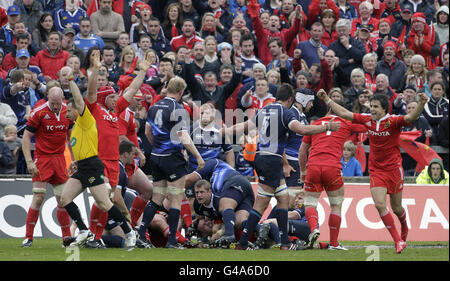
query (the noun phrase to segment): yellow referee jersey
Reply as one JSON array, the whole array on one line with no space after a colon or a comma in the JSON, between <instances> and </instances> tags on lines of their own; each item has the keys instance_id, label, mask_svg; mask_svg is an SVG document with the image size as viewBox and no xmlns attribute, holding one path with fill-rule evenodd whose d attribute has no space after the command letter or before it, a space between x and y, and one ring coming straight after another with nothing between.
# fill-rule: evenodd
<instances>
[{"instance_id":1,"label":"yellow referee jersey","mask_svg":"<svg viewBox=\"0 0 450 281\"><path fill-rule=\"evenodd\" d=\"M75 160L77 161L92 157L98 155L98 137L97 132L96 121L86 105L85 106L83 114L78 116L72 129L70 142Z\"/></svg>"}]
</instances>

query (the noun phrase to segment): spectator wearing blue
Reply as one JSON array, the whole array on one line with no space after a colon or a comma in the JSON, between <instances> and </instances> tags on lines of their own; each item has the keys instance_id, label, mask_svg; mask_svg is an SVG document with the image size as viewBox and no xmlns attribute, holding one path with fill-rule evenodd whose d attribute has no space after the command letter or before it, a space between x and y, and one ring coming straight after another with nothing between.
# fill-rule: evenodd
<instances>
[{"instance_id":1,"label":"spectator wearing blue","mask_svg":"<svg viewBox=\"0 0 450 281\"><path fill-rule=\"evenodd\" d=\"M8 7L7 11L7 15L8 21L0 30L0 46L4 51L4 55L12 51L13 41L14 37L13 30L15 23L17 23L20 19L20 12L19 8L15 5L12 5Z\"/></svg>"},{"instance_id":2,"label":"spectator wearing blue","mask_svg":"<svg viewBox=\"0 0 450 281\"><path fill-rule=\"evenodd\" d=\"M336 3L336 5L339 9L339 18L344 18L350 20L356 19L358 16L357 12L354 6L349 4L347 0L337 0Z\"/></svg>"},{"instance_id":3,"label":"spectator wearing blue","mask_svg":"<svg viewBox=\"0 0 450 281\"><path fill-rule=\"evenodd\" d=\"M4 174L7 170L8 166L10 163L12 159L11 151L9 149L8 145L4 142L1 139L0 141L0 174Z\"/></svg>"},{"instance_id":4,"label":"spectator wearing blue","mask_svg":"<svg viewBox=\"0 0 450 281\"><path fill-rule=\"evenodd\" d=\"M65 7L62 7L56 11L54 15L56 29L60 32L63 32L65 28L72 27L77 33L81 30L79 28L80 20L87 17L87 12L79 7L79 2L75 0L66 0Z\"/></svg>"},{"instance_id":5,"label":"spectator wearing blue","mask_svg":"<svg viewBox=\"0 0 450 281\"><path fill-rule=\"evenodd\" d=\"M341 159L342 168L342 172L344 177L363 176L361 165L359 161L354 157L356 148L356 147L351 140L344 142L343 155Z\"/></svg>"},{"instance_id":6,"label":"spectator wearing blue","mask_svg":"<svg viewBox=\"0 0 450 281\"><path fill-rule=\"evenodd\" d=\"M102 50L104 46L104 42L102 38L92 33L92 28L90 19L86 18L85 18L80 21L80 31L75 37L74 44L78 47L83 50L86 55L89 50L89 49L95 46L96 46L101 50Z\"/></svg>"},{"instance_id":7,"label":"spectator wearing blue","mask_svg":"<svg viewBox=\"0 0 450 281\"><path fill-rule=\"evenodd\" d=\"M312 24L310 34L311 32L311 37L309 40L300 42L295 49L300 49L302 53L300 54L305 61L309 68L313 63L320 63L320 59L318 53L318 49L321 48L325 51L328 49L321 41L323 34L323 25L319 22L315 22L317 23Z\"/></svg>"}]
</instances>

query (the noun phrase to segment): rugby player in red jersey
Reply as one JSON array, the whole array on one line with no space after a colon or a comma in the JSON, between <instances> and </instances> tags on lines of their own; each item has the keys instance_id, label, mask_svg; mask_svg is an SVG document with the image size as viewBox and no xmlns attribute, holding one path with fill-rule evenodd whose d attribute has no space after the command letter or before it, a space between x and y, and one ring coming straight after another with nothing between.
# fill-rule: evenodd
<instances>
[{"instance_id":1,"label":"rugby player in red jersey","mask_svg":"<svg viewBox=\"0 0 450 281\"><path fill-rule=\"evenodd\" d=\"M406 241L408 230L405 211L402 205L402 195L404 179L404 174L402 166L402 159L399 146L399 140L402 127L415 121L420 115L429 98L423 93L419 94L420 102L418 107L413 111L406 115L398 116L388 114L389 106L389 100L387 96L380 94L374 95L369 98L370 106L370 114L357 114L349 111L336 103L329 98L324 91L319 91L317 95L321 99L328 105L329 105L335 114L354 123L358 123L364 125L368 130L370 146L369 163L370 184L371 194L378 212L383 222L390 233L394 241L396 249L396 253L401 253L406 247ZM397 216L401 223L401 237L397 232L392 214L387 208L386 199L386 194L390 194L390 203L393 211Z\"/></svg>"},{"instance_id":2,"label":"rugby player in red jersey","mask_svg":"<svg viewBox=\"0 0 450 281\"><path fill-rule=\"evenodd\" d=\"M353 124L345 119L338 117L330 110L327 115L311 123L313 125L326 125L331 121L342 123L340 129L334 132L328 131L314 135L308 135L303 137L301 145L299 149L299 165L301 169L301 175L304 182L305 198L304 197L305 213L311 231L306 246L311 249L320 234L318 227L318 216L316 208L321 192L325 191L329 199L331 210L328 221L330 232L330 243L327 249L338 250L347 250L338 242L338 238L341 221L341 208L344 197L344 184L342 176L342 167L341 160L344 142L347 141L352 132L366 132L365 127L357 124Z\"/></svg>"},{"instance_id":3,"label":"rugby player in red jersey","mask_svg":"<svg viewBox=\"0 0 450 281\"><path fill-rule=\"evenodd\" d=\"M128 187L137 191L140 194L134 199L130 210L131 222L132 227L135 227L138 220L142 214L152 194L152 185L150 181L143 171L139 167L135 160L134 163L125 165L126 172L129 180L128 183ZM127 140L131 141L137 147L137 157L139 160L139 165L142 167L145 163L146 159L144 153L139 148L136 123L134 117L135 112L137 109L138 104L143 97L141 92L139 91L130 102L130 104L128 108L119 115L119 141Z\"/></svg>"},{"instance_id":4,"label":"rugby player in red jersey","mask_svg":"<svg viewBox=\"0 0 450 281\"><path fill-rule=\"evenodd\" d=\"M139 72L125 92L120 98L113 88L109 86L104 86L97 90L96 78L88 81L95 81L88 84L88 91L86 97L86 104L96 120L98 129L98 155L105 167L105 175L114 194L115 188L118 182L120 170L119 165L119 116L128 106L140 87L151 64L145 59L139 63ZM108 215L94 204L91 210L90 229L95 235L94 243L87 243L91 246L95 246L102 247L102 243L98 243L105 227ZM130 221L130 216L121 196L114 196L114 202ZM94 67L99 68L101 67L99 54L96 54L94 58ZM98 75L95 71L93 75Z\"/></svg>"},{"instance_id":5,"label":"rugby player in red jersey","mask_svg":"<svg viewBox=\"0 0 450 281\"><path fill-rule=\"evenodd\" d=\"M68 179L68 174L64 154L65 146L71 121L66 118L67 107L63 101L63 90L59 87L53 87L48 92L47 101L34 108L31 113L23 137L22 149L24 154L28 171L31 172L33 185L33 197L32 202L27 214L26 225L26 237L22 244L23 247L31 247L33 240L33 236L34 228L39 217L39 211L46 194L47 183L52 184L57 204L57 218L62 230L63 245L65 240L71 237L70 228L70 218L67 212L60 203L60 196L65 183ZM31 154L31 139L34 135L36 142L34 156L34 161Z\"/></svg>"}]
</instances>

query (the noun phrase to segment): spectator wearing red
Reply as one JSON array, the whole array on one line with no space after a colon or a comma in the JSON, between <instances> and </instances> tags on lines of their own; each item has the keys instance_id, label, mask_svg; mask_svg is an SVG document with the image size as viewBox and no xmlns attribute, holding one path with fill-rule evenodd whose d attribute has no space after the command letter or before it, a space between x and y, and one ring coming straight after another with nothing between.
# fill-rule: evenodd
<instances>
[{"instance_id":1,"label":"spectator wearing red","mask_svg":"<svg viewBox=\"0 0 450 281\"><path fill-rule=\"evenodd\" d=\"M47 49L39 51L36 57L38 63L37 66L39 66L46 81L59 79L57 73L62 67L66 65L66 62L70 55L69 53L61 49L61 35L57 32L51 32L48 38Z\"/></svg>"},{"instance_id":2,"label":"spectator wearing red","mask_svg":"<svg viewBox=\"0 0 450 281\"><path fill-rule=\"evenodd\" d=\"M250 119L254 114L256 114L258 110L262 108L271 103L275 102L275 98L269 93L269 82L265 79L258 79L255 83L255 91L253 94L252 90L248 90L242 98L241 102L242 106L246 109L251 109L251 111L248 115Z\"/></svg>"},{"instance_id":3,"label":"spectator wearing red","mask_svg":"<svg viewBox=\"0 0 450 281\"><path fill-rule=\"evenodd\" d=\"M309 25L311 25L320 19L318 18L321 14L323 12L328 9L330 9L335 13L333 14L338 15L334 18L339 18L339 12L340 14L339 8L338 8L333 0L312 0L309 9L308 13Z\"/></svg>"},{"instance_id":4,"label":"spectator wearing red","mask_svg":"<svg viewBox=\"0 0 450 281\"><path fill-rule=\"evenodd\" d=\"M371 34L370 31L370 27L364 24L359 26L356 33L355 32L356 39L360 40L365 46L366 53L370 53L375 52L377 51L378 47L376 40Z\"/></svg>"},{"instance_id":5,"label":"spectator wearing red","mask_svg":"<svg viewBox=\"0 0 450 281\"><path fill-rule=\"evenodd\" d=\"M293 41L295 37L298 33L300 28L301 20L300 16L302 12L300 4L296 8L296 19L293 25L288 29L279 30L281 26L280 20L278 16L274 15L270 16L269 23L269 29L267 30L263 28L261 20L259 16L260 5L256 3L256 0L252 0L248 6L248 13L252 19L252 23L255 33L259 50L259 57L264 64L267 65L272 61L272 56L269 51L268 44L269 38L277 37L282 39L283 45L283 49L286 50L287 48L287 44Z\"/></svg>"},{"instance_id":6,"label":"spectator wearing red","mask_svg":"<svg viewBox=\"0 0 450 281\"><path fill-rule=\"evenodd\" d=\"M377 62L377 66L375 72L378 73L383 73L387 75L390 79L389 85L396 91L400 92L403 87L403 78L407 71L407 67L404 62L395 57L396 45L393 41L388 41L383 45L384 51L384 56Z\"/></svg>"},{"instance_id":7,"label":"spectator wearing red","mask_svg":"<svg viewBox=\"0 0 450 281\"><path fill-rule=\"evenodd\" d=\"M372 94L384 94L388 96L389 98L389 108L388 113L391 114L393 113L393 106L394 102L397 98L398 94L389 86L389 79L387 75L382 73L381 73L376 76L376 91Z\"/></svg>"},{"instance_id":8,"label":"spectator wearing red","mask_svg":"<svg viewBox=\"0 0 450 281\"><path fill-rule=\"evenodd\" d=\"M0 27L2 27L8 23L7 13L5 9L2 7L0 7Z\"/></svg>"},{"instance_id":9,"label":"spectator wearing red","mask_svg":"<svg viewBox=\"0 0 450 281\"><path fill-rule=\"evenodd\" d=\"M372 32L378 30L378 28L379 20L372 16L373 14L374 7L373 6L370 2L364 1L366 2L362 2L359 6L359 14L360 16L356 19L352 21L351 34L353 36L354 36L357 30L357 28L364 24L369 26L370 32Z\"/></svg>"},{"instance_id":10,"label":"spectator wearing red","mask_svg":"<svg viewBox=\"0 0 450 281\"><path fill-rule=\"evenodd\" d=\"M193 20L191 19L186 19L183 21L182 30L182 34L178 36L172 38L171 42L170 43L173 51L176 52L176 51L180 46L184 45L188 47L190 49L192 49L195 43L198 42L203 42L204 40L200 37L196 35L195 30L195 24Z\"/></svg>"},{"instance_id":11,"label":"spectator wearing red","mask_svg":"<svg viewBox=\"0 0 450 281\"><path fill-rule=\"evenodd\" d=\"M413 50L417 54L421 55L425 58L427 69L434 69L438 64L438 57L440 53L440 41L435 30L433 24L431 27L427 24L425 15L420 12L413 14L412 19L412 27L410 32L409 37L406 42L407 48Z\"/></svg>"},{"instance_id":12,"label":"spectator wearing red","mask_svg":"<svg viewBox=\"0 0 450 281\"><path fill-rule=\"evenodd\" d=\"M326 9L321 13L320 17L320 21L324 27L323 31L323 35L321 39L322 43L326 46L328 47L330 44L338 39L338 35L335 28L336 24L337 21L339 17L337 17L333 10L329 9Z\"/></svg>"},{"instance_id":13,"label":"spectator wearing red","mask_svg":"<svg viewBox=\"0 0 450 281\"><path fill-rule=\"evenodd\" d=\"M375 7L374 13L374 17L378 18L376 19L388 18L392 23L396 21L401 19L401 8L398 0L384 0L384 2L379 1L378 6L380 7L378 8Z\"/></svg>"},{"instance_id":14,"label":"spectator wearing red","mask_svg":"<svg viewBox=\"0 0 450 281\"><path fill-rule=\"evenodd\" d=\"M300 42L308 40L311 38L311 34L309 30L305 28L308 19L304 13L302 13L300 18L301 20L301 24L299 30L299 31L290 45L289 49L287 52L290 58L294 56L294 51L296 47ZM291 13L290 17L289 18L291 26L294 25L294 21L296 20L295 15L295 13Z\"/></svg>"}]
</instances>

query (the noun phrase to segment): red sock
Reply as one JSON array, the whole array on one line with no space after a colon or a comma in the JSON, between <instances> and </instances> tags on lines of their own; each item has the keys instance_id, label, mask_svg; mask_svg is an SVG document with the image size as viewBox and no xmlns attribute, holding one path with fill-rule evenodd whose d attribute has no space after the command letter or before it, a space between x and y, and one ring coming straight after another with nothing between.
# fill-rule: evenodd
<instances>
[{"instance_id":1,"label":"red sock","mask_svg":"<svg viewBox=\"0 0 450 281\"><path fill-rule=\"evenodd\" d=\"M319 249L327 249L328 247L328 243L326 242L319 242L318 246L319 244Z\"/></svg>"},{"instance_id":2,"label":"red sock","mask_svg":"<svg viewBox=\"0 0 450 281\"><path fill-rule=\"evenodd\" d=\"M136 226L138 220L142 214L147 204L147 201L138 196L134 199L134 200L131 207L130 213L131 217L131 221L132 227Z\"/></svg>"},{"instance_id":3,"label":"red sock","mask_svg":"<svg viewBox=\"0 0 450 281\"><path fill-rule=\"evenodd\" d=\"M176 238L178 243L183 244L186 240L185 236L184 238L179 231L176 231ZM169 234L169 227L168 227L164 229L163 234L164 232L164 237L167 238L168 238Z\"/></svg>"},{"instance_id":4,"label":"red sock","mask_svg":"<svg viewBox=\"0 0 450 281\"><path fill-rule=\"evenodd\" d=\"M97 240L101 239L104 229L108 220L108 212L102 211L104 210L99 209L100 211L100 215L99 213L98 219L96 231L94 234L95 234L95 239Z\"/></svg>"},{"instance_id":5,"label":"red sock","mask_svg":"<svg viewBox=\"0 0 450 281\"><path fill-rule=\"evenodd\" d=\"M70 225L70 217L65 208L59 207L57 207L57 218L61 228L62 232L62 238L70 237L71 236Z\"/></svg>"},{"instance_id":6,"label":"red sock","mask_svg":"<svg viewBox=\"0 0 450 281\"><path fill-rule=\"evenodd\" d=\"M35 226L39 217L39 210L34 209L30 207L27 214L26 225L26 238L33 240L33 235Z\"/></svg>"},{"instance_id":7,"label":"red sock","mask_svg":"<svg viewBox=\"0 0 450 281\"><path fill-rule=\"evenodd\" d=\"M390 211L386 210L384 214L381 215L381 218L387 229L390 233L395 243L396 243L401 240L395 226L394 220Z\"/></svg>"},{"instance_id":8,"label":"red sock","mask_svg":"<svg viewBox=\"0 0 450 281\"><path fill-rule=\"evenodd\" d=\"M318 222L318 215L316 209L312 207L307 207L305 211L305 215L309 225L311 232L315 229L317 228Z\"/></svg>"},{"instance_id":9,"label":"red sock","mask_svg":"<svg viewBox=\"0 0 450 281\"><path fill-rule=\"evenodd\" d=\"M95 203L92 206L91 210L89 226L90 231L95 234L97 229L98 219L99 215L101 211L97 206Z\"/></svg>"},{"instance_id":10,"label":"red sock","mask_svg":"<svg viewBox=\"0 0 450 281\"><path fill-rule=\"evenodd\" d=\"M333 247L337 247L339 245L338 241L338 237L341 223L341 216L335 213L330 213L328 222L330 231L330 243Z\"/></svg>"},{"instance_id":11,"label":"red sock","mask_svg":"<svg viewBox=\"0 0 450 281\"><path fill-rule=\"evenodd\" d=\"M407 222L406 219L406 212L404 208L403 211L401 215L399 216L397 216L401 224L401 239L404 241L406 241L409 229L408 228Z\"/></svg>"},{"instance_id":12,"label":"red sock","mask_svg":"<svg viewBox=\"0 0 450 281\"><path fill-rule=\"evenodd\" d=\"M181 203L180 215L181 215L186 226L188 227L192 225L192 219L191 208L188 200L187 199L183 199Z\"/></svg>"}]
</instances>

